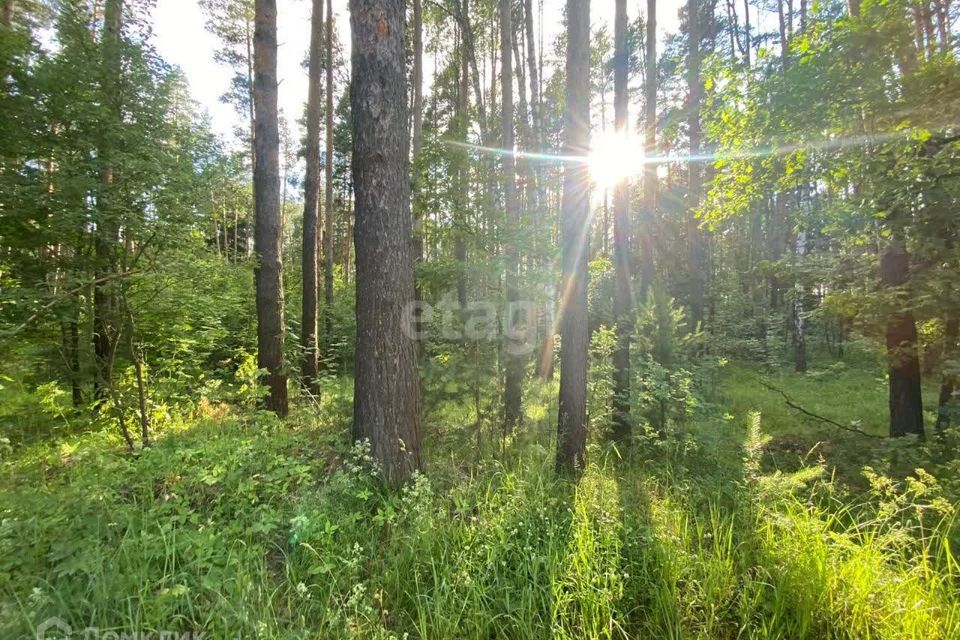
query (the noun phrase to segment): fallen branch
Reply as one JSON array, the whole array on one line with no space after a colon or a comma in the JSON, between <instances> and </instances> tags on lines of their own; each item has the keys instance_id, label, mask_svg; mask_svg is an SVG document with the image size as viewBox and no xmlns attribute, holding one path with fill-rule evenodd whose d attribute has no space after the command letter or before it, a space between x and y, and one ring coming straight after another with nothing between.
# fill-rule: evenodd
<instances>
[{"instance_id":1,"label":"fallen branch","mask_svg":"<svg viewBox=\"0 0 960 640\"><path fill-rule=\"evenodd\" d=\"M752 378L759 384L765 388L780 395L787 406L797 411L810 418L835 427L856 434L875 439L885 439L885 437L869 433L855 427L842 424L831 419L812 412L798 404L782 390L763 379L758 377Z\"/></svg>"}]
</instances>

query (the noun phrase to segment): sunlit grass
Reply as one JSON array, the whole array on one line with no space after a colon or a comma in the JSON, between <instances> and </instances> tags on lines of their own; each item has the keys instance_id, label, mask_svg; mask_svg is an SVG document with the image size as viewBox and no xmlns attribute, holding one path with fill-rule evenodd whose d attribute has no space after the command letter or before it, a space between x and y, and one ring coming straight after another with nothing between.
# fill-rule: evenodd
<instances>
[{"instance_id":1,"label":"sunlit grass","mask_svg":"<svg viewBox=\"0 0 960 640\"><path fill-rule=\"evenodd\" d=\"M68 454L5 461L0 512L0 636L32 637L36 624L55 614L77 628L95 627L114 631L205 630L208 637L439 638L956 638L960 632L955 520L948 490L922 472L908 482L870 475L871 491L855 499L816 467L801 467L795 474L772 470L763 462L771 442L763 419L703 420L670 440L646 439L618 454L594 443L589 466L577 482L556 478L552 471L552 383L529 390L527 436L513 439L504 459L496 446L484 451L478 465L460 465L443 447L462 447L474 434L458 430L433 450L429 474L399 494L382 491L362 449L347 450L334 388L325 393L331 404L317 411L303 409L286 424L266 424L264 415L240 412L179 425L135 461L124 455L120 443L93 433L71 440ZM9 481L30 467L41 484Z\"/></svg>"}]
</instances>

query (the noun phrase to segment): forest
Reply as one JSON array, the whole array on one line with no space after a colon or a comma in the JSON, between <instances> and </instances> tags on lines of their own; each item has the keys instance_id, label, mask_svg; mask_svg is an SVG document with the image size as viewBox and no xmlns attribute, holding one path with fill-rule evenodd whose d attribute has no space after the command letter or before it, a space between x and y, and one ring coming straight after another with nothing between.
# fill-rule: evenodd
<instances>
[{"instance_id":1,"label":"forest","mask_svg":"<svg viewBox=\"0 0 960 640\"><path fill-rule=\"evenodd\" d=\"M0 0L0 637L49 640L496 639L960 639L960 7L948 0L10 0ZM225 88L212 102L197 70L205 64Z\"/></svg>"}]
</instances>

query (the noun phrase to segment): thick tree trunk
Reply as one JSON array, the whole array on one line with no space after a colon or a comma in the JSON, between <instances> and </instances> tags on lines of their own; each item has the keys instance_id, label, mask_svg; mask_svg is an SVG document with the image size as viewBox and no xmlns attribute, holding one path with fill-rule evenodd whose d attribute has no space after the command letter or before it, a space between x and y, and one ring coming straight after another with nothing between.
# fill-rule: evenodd
<instances>
[{"instance_id":1,"label":"thick tree trunk","mask_svg":"<svg viewBox=\"0 0 960 640\"><path fill-rule=\"evenodd\" d=\"M657 165L651 161L644 165L643 184L643 210L638 231L640 250L640 269L641 273L640 300L645 303L651 289L655 275L655 265L653 252L652 227L654 222L657 196ZM656 143L657 111L657 67L656 0L647 0L645 85L644 89L645 101L644 125L645 129L645 153L647 157L653 157L657 154Z\"/></svg>"},{"instance_id":2,"label":"thick tree trunk","mask_svg":"<svg viewBox=\"0 0 960 640\"><path fill-rule=\"evenodd\" d=\"M587 244L589 237L589 177L586 163L569 163L565 165L561 221L562 265L560 319L561 342L557 456L556 467L559 472L575 472L583 469L587 431L586 378L588 362L589 332L587 306L588 271L587 262ZM564 116L564 156L586 156L590 147L590 0L567 0L566 108Z\"/></svg>"},{"instance_id":3,"label":"thick tree trunk","mask_svg":"<svg viewBox=\"0 0 960 640\"><path fill-rule=\"evenodd\" d=\"M896 234L881 258L880 270L881 282L895 297L895 307L888 315L886 326L886 343L888 363L890 428L890 435L894 437L911 434L924 435L922 406L921 374L917 343L917 332L912 312L906 308L905 296L899 289L907 283L909 276L909 256L903 239Z\"/></svg>"},{"instance_id":4,"label":"thick tree trunk","mask_svg":"<svg viewBox=\"0 0 960 640\"><path fill-rule=\"evenodd\" d=\"M630 434L630 344L633 326L631 297L632 291L630 272L630 220L629 213L630 195L628 179L624 177L614 187L613 203L614 209L614 263L615 273L614 312L616 324L617 345L613 355L614 378L613 383L613 432L616 440L625 441ZM626 0L616 0L615 11L614 100L616 136L625 138L628 133L628 66L627 19Z\"/></svg>"},{"instance_id":5,"label":"thick tree trunk","mask_svg":"<svg viewBox=\"0 0 960 640\"><path fill-rule=\"evenodd\" d=\"M334 211L333 161L334 149L334 105L333 94L334 90L333 79L334 52L333 45L334 29L334 18L331 0L327 0L326 39L326 136L325 171L325 189L326 195L323 239L324 243L325 333L326 350L329 351L332 340L332 328L334 297L334 259L333 255L334 247L333 237L335 212Z\"/></svg>"},{"instance_id":6,"label":"thick tree trunk","mask_svg":"<svg viewBox=\"0 0 960 640\"><path fill-rule=\"evenodd\" d=\"M522 337L523 329L517 325L516 306L519 301L518 269L519 265L517 239L519 231L519 207L516 185L516 162L512 151L514 144L513 63L512 48L513 28L511 0L499 0L501 46L502 146L507 152L502 157L503 183L506 214L506 231L504 235L506 275L505 279L507 314L506 338L505 345L504 430L507 434L521 422L523 365L522 354L524 347ZM520 321L525 324L528 320L524 318Z\"/></svg>"},{"instance_id":7,"label":"thick tree trunk","mask_svg":"<svg viewBox=\"0 0 960 640\"><path fill-rule=\"evenodd\" d=\"M322 80L323 0L313 0L312 5L310 50L308 68L308 94L306 122L305 164L306 164L303 223L302 262L302 319L301 342L303 357L301 372L303 386L311 395L318 395L318 227L320 184L320 141Z\"/></svg>"},{"instance_id":8,"label":"thick tree trunk","mask_svg":"<svg viewBox=\"0 0 960 640\"><path fill-rule=\"evenodd\" d=\"M688 62L688 129L690 150L689 173L689 212L687 219L689 274L689 325L691 330L695 330L703 324L705 309L705 286L706 278L702 239L696 212L700 204L703 177L702 172L702 164L698 157L700 153L701 137L700 111L702 96L700 41L701 37L699 0L688 0L689 57Z\"/></svg>"},{"instance_id":9,"label":"thick tree trunk","mask_svg":"<svg viewBox=\"0 0 960 640\"><path fill-rule=\"evenodd\" d=\"M411 229L406 87L407 83L404 56L405 4L403 0L352 0L351 5L352 45L352 71L351 100L353 124L353 171L356 199L355 248L356 252L357 324L356 370L353 436L356 441L368 440L387 480L396 486L406 481L420 466L420 395L415 339L405 328L405 317L414 301L414 275L410 241Z\"/></svg>"},{"instance_id":10,"label":"thick tree trunk","mask_svg":"<svg viewBox=\"0 0 960 640\"><path fill-rule=\"evenodd\" d=\"M254 238L257 265L255 269L257 315L258 319L258 368L267 370L266 382L270 391L265 407L284 417L288 411L287 380L283 369L284 333L280 191L277 56L277 13L276 0L255 0L254 64L255 68L254 93L256 121L255 137L254 194L255 215Z\"/></svg>"}]
</instances>

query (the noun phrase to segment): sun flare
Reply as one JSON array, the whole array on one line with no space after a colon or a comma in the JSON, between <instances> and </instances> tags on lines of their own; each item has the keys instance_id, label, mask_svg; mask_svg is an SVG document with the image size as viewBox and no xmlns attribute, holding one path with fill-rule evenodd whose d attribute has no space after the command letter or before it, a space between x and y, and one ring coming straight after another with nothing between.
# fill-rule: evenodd
<instances>
[{"instance_id":1,"label":"sun flare","mask_svg":"<svg viewBox=\"0 0 960 640\"><path fill-rule=\"evenodd\" d=\"M643 171L644 157L643 145L631 136L625 136L611 132L602 134L594 140L588 160L588 164L591 177L595 184L601 188L611 187L624 178L628 178L639 175Z\"/></svg>"}]
</instances>

